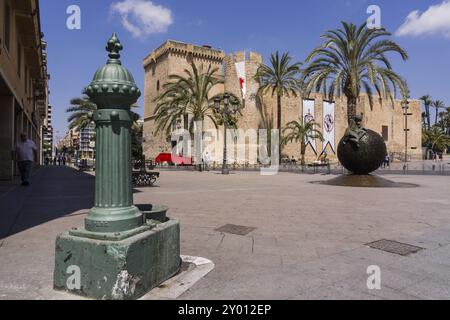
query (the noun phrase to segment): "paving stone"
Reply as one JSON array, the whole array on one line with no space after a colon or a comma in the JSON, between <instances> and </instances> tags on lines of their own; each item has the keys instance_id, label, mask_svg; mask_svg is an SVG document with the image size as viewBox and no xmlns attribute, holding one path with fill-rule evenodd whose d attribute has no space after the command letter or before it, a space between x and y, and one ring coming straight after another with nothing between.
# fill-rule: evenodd
<instances>
[{"instance_id":1,"label":"paving stone","mask_svg":"<svg viewBox=\"0 0 450 320\"><path fill-rule=\"evenodd\" d=\"M450 219L447 202L434 200L448 199L449 177L388 175L388 179L420 184L426 187L404 190L360 190L312 185L311 181L330 177L282 173L269 178L260 176L258 172L250 173L237 173L226 177L213 173L161 171L158 187L140 189L134 195L135 203L156 203L169 205L169 216L179 219L181 227L182 254L204 257L214 262L216 268L180 297L184 299L315 299L379 299L448 298L447 287L450 275L450 248L448 244L450 232ZM34 175L30 189L12 189L5 198L0 198L0 227L8 223L9 236L0 241L0 299L67 299L52 290L52 280L54 247L57 234L74 227L81 226L87 210L93 206L94 180L92 174L78 173L70 168L41 168L41 175ZM366 242L389 239L424 247L423 251L407 257L398 256L365 247ZM364 287L368 276L366 272L369 265L379 265L382 272L382 291L369 291ZM250 226L258 229L246 236L224 235L213 230L226 224ZM5 208L10 208L3 199L24 204L3 214Z\"/></svg>"}]
</instances>

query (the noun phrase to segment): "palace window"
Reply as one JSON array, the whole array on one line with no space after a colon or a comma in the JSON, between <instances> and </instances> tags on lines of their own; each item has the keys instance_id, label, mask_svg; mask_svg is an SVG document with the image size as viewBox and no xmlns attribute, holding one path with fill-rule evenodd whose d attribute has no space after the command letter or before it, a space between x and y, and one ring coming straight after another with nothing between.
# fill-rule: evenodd
<instances>
[{"instance_id":1,"label":"palace window","mask_svg":"<svg viewBox=\"0 0 450 320\"><path fill-rule=\"evenodd\" d=\"M157 90L159 93L160 87L160 82L158 79L157 84Z\"/></svg>"},{"instance_id":2,"label":"palace window","mask_svg":"<svg viewBox=\"0 0 450 320\"><path fill-rule=\"evenodd\" d=\"M389 133L388 135L389 130L388 126L382 126L382 136L385 141L388 141L389 137Z\"/></svg>"}]
</instances>

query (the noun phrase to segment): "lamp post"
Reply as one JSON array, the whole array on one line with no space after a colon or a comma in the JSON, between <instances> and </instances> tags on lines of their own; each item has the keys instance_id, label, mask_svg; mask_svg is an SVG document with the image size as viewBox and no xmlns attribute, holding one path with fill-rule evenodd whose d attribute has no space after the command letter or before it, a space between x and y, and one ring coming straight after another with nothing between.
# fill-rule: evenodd
<instances>
[{"instance_id":1,"label":"lamp post","mask_svg":"<svg viewBox=\"0 0 450 320\"><path fill-rule=\"evenodd\" d=\"M405 126L404 130L405 134L405 167L406 169L406 164L408 161L408 133L410 130L408 127L408 117L412 115L412 113L408 113L409 107L409 102L406 97L402 102L402 108L404 111L403 116L404 114L405 120Z\"/></svg>"},{"instance_id":2,"label":"lamp post","mask_svg":"<svg viewBox=\"0 0 450 320\"><path fill-rule=\"evenodd\" d=\"M235 101L232 104L231 110L229 107L230 103L230 95L227 93L225 93L222 100L219 96L214 99L214 106L215 112L221 116L223 122L224 128L224 137L223 156L222 175L228 175L229 173L228 165L227 160L227 140L228 120L230 116L235 116L239 109L239 103ZM223 107L221 107L221 102L223 99Z\"/></svg>"}]
</instances>

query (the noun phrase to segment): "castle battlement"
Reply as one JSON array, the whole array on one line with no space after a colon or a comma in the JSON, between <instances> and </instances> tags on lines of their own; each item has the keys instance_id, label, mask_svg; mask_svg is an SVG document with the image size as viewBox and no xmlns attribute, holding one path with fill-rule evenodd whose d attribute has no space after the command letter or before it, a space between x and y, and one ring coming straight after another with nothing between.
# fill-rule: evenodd
<instances>
[{"instance_id":1,"label":"castle battlement","mask_svg":"<svg viewBox=\"0 0 450 320\"><path fill-rule=\"evenodd\" d=\"M203 46L195 45L173 40L168 40L155 50L149 55L144 59L144 69L150 64L162 56L168 53L183 55L191 55L196 58L215 61L220 63L224 60L225 55L224 51L214 49L208 46Z\"/></svg>"},{"instance_id":2,"label":"castle battlement","mask_svg":"<svg viewBox=\"0 0 450 320\"><path fill-rule=\"evenodd\" d=\"M254 76L263 61L262 54L250 51L241 51L229 53L206 46L200 46L172 40L168 40L155 50L144 60L145 74L145 84L144 133L146 140L144 147L147 157L154 158L161 152L171 152L173 141L164 134L155 135L156 124L154 120L154 114L156 106L155 99L164 91L164 85L172 75L184 75L191 63L198 65L212 65L216 70L215 76L223 79L223 83L217 85L212 89L211 96L225 92L229 92L240 98L243 108L238 123L238 129L248 130L267 129L276 129L277 118L277 97L270 91L261 97L256 97L260 85ZM338 97L332 102L327 101L321 93L314 93L305 98L301 94L282 97L282 127L292 120L305 119L305 111L321 126L320 130L335 140L327 143L317 140L315 145L307 148L306 157L308 161L314 161L322 151L326 149L331 160L336 159L334 146L343 135L347 127L347 107L345 97ZM394 154L404 152L405 131L403 110L400 101L394 100L394 107L390 101L374 98L372 108L369 104L367 95L361 95L358 104L358 113L363 113L366 127L382 134L390 152ZM421 106L418 100L410 100L410 111L408 140L411 155L416 158L421 158ZM300 147L299 143L291 143L283 148L283 155L290 157L299 157ZM215 129L214 125L206 119L204 125L206 129ZM329 132L325 132L325 121L327 121Z\"/></svg>"}]
</instances>

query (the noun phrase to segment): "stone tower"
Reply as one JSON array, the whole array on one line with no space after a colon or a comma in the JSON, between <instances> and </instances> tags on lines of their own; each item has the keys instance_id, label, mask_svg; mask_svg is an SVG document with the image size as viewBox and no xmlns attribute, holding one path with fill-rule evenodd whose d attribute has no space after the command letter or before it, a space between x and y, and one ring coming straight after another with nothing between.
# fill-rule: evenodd
<instances>
[{"instance_id":1,"label":"stone tower","mask_svg":"<svg viewBox=\"0 0 450 320\"><path fill-rule=\"evenodd\" d=\"M254 77L259 66L262 62L262 55L250 51L247 58L245 52L238 52L233 55L227 55L224 61L225 83L225 91L232 93L240 97L242 97L241 83L237 72L236 64L240 63L244 63L245 69L245 81L246 91L244 99L245 103L245 107L242 111L242 117L239 118L239 128L245 130L258 128L261 121L259 106L256 99L256 94L259 88L257 81L255 81Z\"/></svg>"},{"instance_id":2,"label":"stone tower","mask_svg":"<svg viewBox=\"0 0 450 320\"><path fill-rule=\"evenodd\" d=\"M252 52L238 52L225 56L225 52L206 46L198 46L175 41L167 41L144 60L145 75L144 150L147 158L155 158L160 152L171 152L176 143L164 134L155 135L154 111L156 106L154 99L164 90L163 86L173 74L183 75L185 69L189 69L192 62L198 65L202 64L206 67L210 64L217 69L217 76L225 81L222 85L217 85L211 95L222 93L226 91L242 98L244 106L238 119L238 128L228 142L233 149L228 151L229 163L252 162L250 148L254 148L251 136L251 128L254 132L260 129L276 129L277 118L277 105L276 96L268 92L259 100L257 96L259 86L254 77L263 60L260 54ZM367 96L361 95L359 102L359 112L364 114L364 123L366 127L382 134L393 158L404 155L404 117L400 102L396 99L394 108L388 101L381 101L376 97L373 108L368 105ZM303 119L304 103L308 100L314 102L314 116L323 133L325 116L323 112L326 99L321 93L313 93L307 97L303 97L299 94L282 97L282 128L290 121ZM421 109L419 100L410 100L410 111L413 115L409 118L408 151L413 159L421 159ZM334 144L337 144L347 128L347 107L345 97L335 97L333 113ZM316 138L315 148L309 145L306 151L306 159L309 163L315 161L325 148L331 161L337 161L336 152L329 143L324 143ZM209 141L213 148L210 154L217 163L222 163L223 126L214 131L216 136L205 134L204 141ZM282 157L300 159L300 144L293 142L283 147ZM204 123L204 131L216 128L207 119ZM245 155L238 155L238 145L245 145ZM183 127L183 119L173 125L174 130ZM242 90L241 84L246 87Z\"/></svg>"},{"instance_id":3,"label":"stone tower","mask_svg":"<svg viewBox=\"0 0 450 320\"><path fill-rule=\"evenodd\" d=\"M156 126L154 120L154 116L156 105L154 101L158 95L162 93L164 84L168 82L170 75L183 75L185 69L189 69L192 62L198 66L202 65L206 68L210 65L214 68L218 68L217 76L222 78L222 66L225 55L223 51L213 49L208 46L200 46L169 40L162 45L145 58L143 63L145 71L144 120L144 141L143 146L144 152L147 158L155 158L159 153L166 152L170 153L172 149L170 138L164 133L156 134ZM223 91L223 86L217 86L213 95Z\"/></svg>"}]
</instances>

